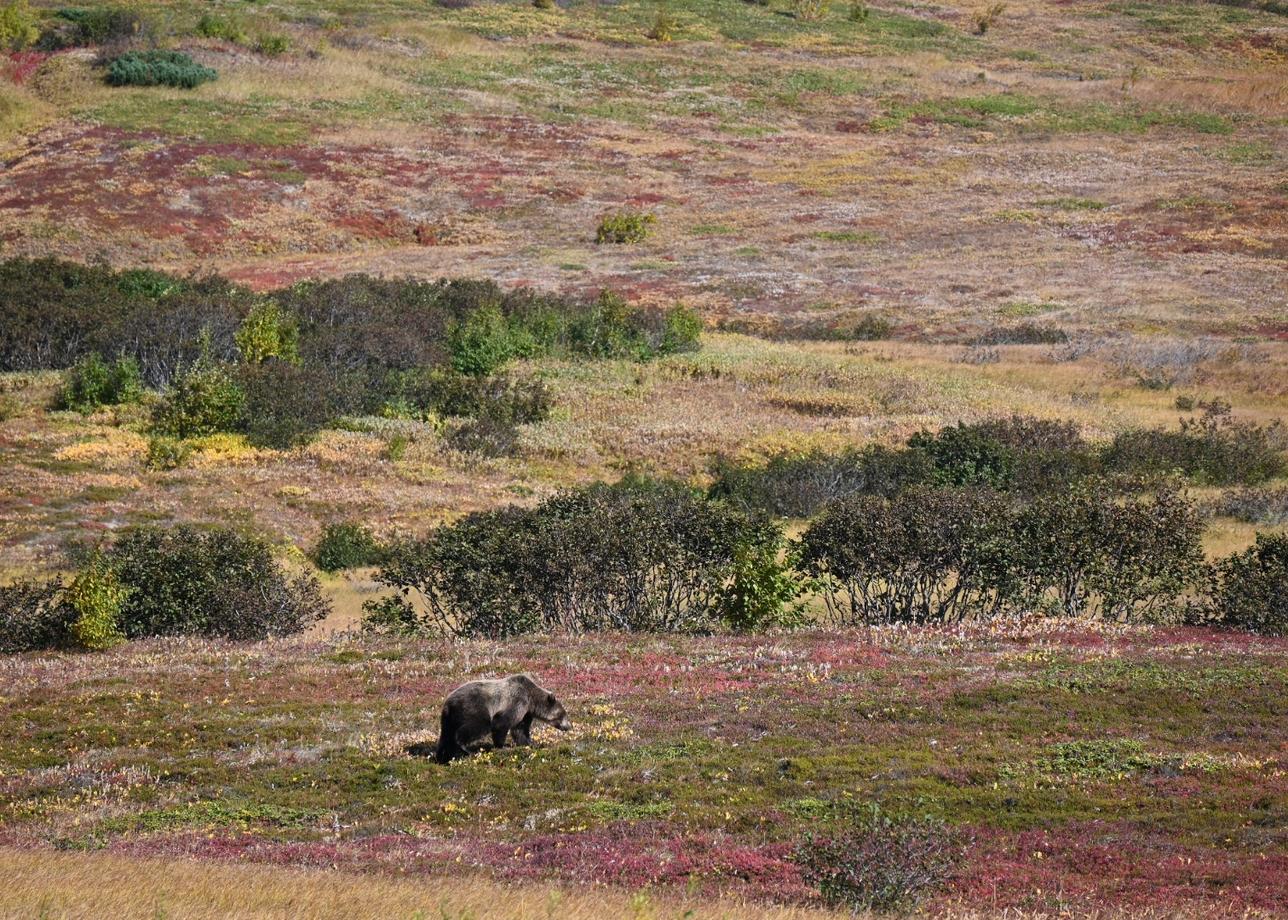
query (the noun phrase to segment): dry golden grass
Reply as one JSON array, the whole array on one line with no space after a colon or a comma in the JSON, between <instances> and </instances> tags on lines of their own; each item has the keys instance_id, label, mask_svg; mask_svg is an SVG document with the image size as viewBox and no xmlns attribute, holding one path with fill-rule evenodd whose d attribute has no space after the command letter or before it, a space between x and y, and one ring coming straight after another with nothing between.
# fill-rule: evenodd
<instances>
[{"instance_id":1,"label":"dry golden grass","mask_svg":"<svg viewBox=\"0 0 1288 920\"><path fill-rule=\"evenodd\" d=\"M165 918L192 920L232 918L292 918L440 918L444 920L607 920L611 918L720 918L724 920L821 920L839 915L817 910L744 905L733 902L680 903L604 890L575 891L542 885L510 887L480 878L392 878L335 871L317 871L172 860L150 860L118 856L0 850L0 918L96 919Z\"/></svg>"}]
</instances>

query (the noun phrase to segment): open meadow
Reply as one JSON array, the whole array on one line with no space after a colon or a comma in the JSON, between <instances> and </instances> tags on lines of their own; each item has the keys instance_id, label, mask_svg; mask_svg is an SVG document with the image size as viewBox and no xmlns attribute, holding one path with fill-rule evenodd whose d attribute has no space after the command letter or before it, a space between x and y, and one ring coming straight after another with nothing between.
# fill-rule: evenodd
<instances>
[{"instance_id":1,"label":"open meadow","mask_svg":"<svg viewBox=\"0 0 1288 920\"><path fill-rule=\"evenodd\" d=\"M1282 0L556 0L85 0L0 0L0 917L825 917L911 911L951 919L1288 917L1288 10ZM405 749L437 739L442 698L463 681L525 672L559 696L573 728L442 765Z\"/></svg>"}]
</instances>

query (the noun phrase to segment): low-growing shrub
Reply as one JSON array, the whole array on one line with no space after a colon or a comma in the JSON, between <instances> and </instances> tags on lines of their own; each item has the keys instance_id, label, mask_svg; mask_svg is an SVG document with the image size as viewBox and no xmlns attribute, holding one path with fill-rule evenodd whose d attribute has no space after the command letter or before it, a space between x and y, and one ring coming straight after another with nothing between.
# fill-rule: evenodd
<instances>
[{"instance_id":1,"label":"low-growing shrub","mask_svg":"<svg viewBox=\"0 0 1288 920\"><path fill-rule=\"evenodd\" d=\"M453 324L448 340L448 347L453 368L464 375L485 376L493 373L512 358L532 354L537 347L534 339L500 312L499 308L489 306L471 313L464 321Z\"/></svg>"},{"instance_id":2,"label":"low-growing shrub","mask_svg":"<svg viewBox=\"0 0 1288 920\"><path fill-rule=\"evenodd\" d=\"M803 21L817 21L827 14L830 0L791 0L791 10L796 19Z\"/></svg>"},{"instance_id":3,"label":"low-growing shrub","mask_svg":"<svg viewBox=\"0 0 1288 920\"><path fill-rule=\"evenodd\" d=\"M104 406L136 402L143 396L143 385L137 362L131 357L120 357L110 364L102 359L97 353L89 353L67 371L56 399L56 407L87 413Z\"/></svg>"},{"instance_id":4,"label":"low-growing shrub","mask_svg":"<svg viewBox=\"0 0 1288 920\"><path fill-rule=\"evenodd\" d=\"M236 405L236 414L227 420L227 426L218 430L244 433L252 446L285 450L306 444L323 428L340 414L342 402L331 377L317 368L304 367L271 358L263 363L238 367L235 378L228 379L229 389L219 398L227 398L230 411Z\"/></svg>"},{"instance_id":5,"label":"low-growing shrub","mask_svg":"<svg viewBox=\"0 0 1288 920\"><path fill-rule=\"evenodd\" d=\"M510 456L517 452L519 433L516 424L502 419L485 417L462 421L451 427L443 439L448 447L461 453L491 458Z\"/></svg>"},{"instance_id":6,"label":"low-growing shrub","mask_svg":"<svg viewBox=\"0 0 1288 920\"><path fill-rule=\"evenodd\" d=\"M157 433L181 439L237 430L242 419L247 394L238 381L234 366L202 358L174 380L153 412L153 426Z\"/></svg>"},{"instance_id":7,"label":"low-growing shrub","mask_svg":"<svg viewBox=\"0 0 1288 920\"><path fill-rule=\"evenodd\" d=\"M1203 576L1202 521L1197 508L1175 491L1164 489L1152 497L1118 500L1102 484L1091 482L1068 490L1038 496L1016 517L1010 562L1022 586L1018 596L1019 606L1071 616L1090 616L1116 620L1157 620L1178 609L1178 598Z\"/></svg>"},{"instance_id":8,"label":"low-growing shrub","mask_svg":"<svg viewBox=\"0 0 1288 920\"><path fill-rule=\"evenodd\" d=\"M1180 614L1180 596L1201 579L1204 570L1201 519L1195 506L1170 489L1150 497L1120 500L1099 482L1090 482L1036 496L1027 504L985 489L914 488L893 499L860 495L833 503L809 526L800 539L800 567L821 582L830 617L838 624L953 621L1027 611L1039 611L1116 620L1160 620Z\"/></svg>"},{"instance_id":9,"label":"low-growing shrub","mask_svg":"<svg viewBox=\"0 0 1288 920\"><path fill-rule=\"evenodd\" d=\"M1103 454L1106 469L1122 473L1155 477L1178 472L1201 484L1212 485L1257 484L1288 472L1284 451L1288 443L1288 430L1278 421L1266 426L1233 419L1228 402L1199 403L1203 411L1201 416L1182 419L1179 430L1149 429L1131 429L1118 434Z\"/></svg>"},{"instance_id":10,"label":"low-growing shrub","mask_svg":"<svg viewBox=\"0 0 1288 920\"><path fill-rule=\"evenodd\" d=\"M802 454L780 452L770 457L764 465L750 467L719 456L713 463L710 496L730 502L748 511L758 511L786 517L808 518L830 502L855 494L894 496L908 488L928 481L933 467L925 455L917 452L870 445L862 449L849 449L833 455L818 451Z\"/></svg>"},{"instance_id":11,"label":"low-growing shrub","mask_svg":"<svg viewBox=\"0 0 1288 920\"><path fill-rule=\"evenodd\" d=\"M664 43L672 40L679 26L678 19L664 6L659 6L653 23L646 36L655 41Z\"/></svg>"},{"instance_id":12,"label":"low-growing shrub","mask_svg":"<svg viewBox=\"0 0 1288 920\"><path fill-rule=\"evenodd\" d=\"M1057 327L1032 323L1021 323L1010 327L993 327L973 339L970 344L978 346L1057 344L1067 344L1070 338L1065 331Z\"/></svg>"},{"instance_id":13,"label":"low-growing shrub","mask_svg":"<svg viewBox=\"0 0 1288 920\"><path fill-rule=\"evenodd\" d=\"M874 806L869 815L856 818L850 826L832 835L811 834L797 844L794 859L800 867L804 881L816 887L828 906L858 911L905 911L948 881L963 853L963 846L943 823L932 819L897 819Z\"/></svg>"},{"instance_id":14,"label":"low-growing shrub","mask_svg":"<svg viewBox=\"0 0 1288 920\"><path fill-rule=\"evenodd\" d=\"M40 36L40 47L47 51L57 51L65 48L89 45L123 45L143 35L146 23L140 11L127 7L110 7L64 8L56 12L56 19L47 26Z\"/></svg>"},{"instance_id":15,"label":"low-growing shrub","mask_svg":"<svg viewBox=\"0 0 1288 920\"><path fill-rule=\"evenodd\" d=\"M1217 620L1225 625L1270 635L1288 635L1288 534L1258 534L1253 546L1242 552L1230 555L1217 564L1212 599L1213 611Z\"/></svg>"},{"instance_id":16,"label":"low-growing shrub","mask_svg":"<svg viewBox=\"0 0 1288 920\"><path fill-rule=\"evenodd\" d=\"M75 617L75 612L62 603L63 583L56 579L46 582L18 581L8 585L0 585L0 653L6 654L53 648L66 644L71 623Z\"/></svg>"},{"instance_id":17,"label":"low-growing shrub","mask_svg":"<svg viewBox=\"0 0 1288 920\"><path fill-rule=\"evenodd\" d=\"M159 471L173 470L182 467L190 454L190 448L183 440L163 435L155 435L149 438L145 463L148 469Z\"/></svg>"},{"instance_id":18,"label":"low-growing shrub","mask_svg":"<svg viewBox=\"0 0 1288 920\"><path fill-rule=\"evenodd\" d=\"M463 418L486 418L510 424L527 424L546 420L553 405L553 394L541 380L534 378L511 378L506 376L476 377L440 370L430 370L406 373L391 384L391 398L394 404L441 416Z\"/></svg>"},{"instance_id":19,"label":"low-growing shrub","mask_svg":"<svg viewBox=\"0 0 1288 920\"><path fill-rule=\"evenodd\" d=\"M364 633L393 636L416 636L430 632L434 629L432 621L418 613L408 602L397 594L363 602L361 629Z\"/></svg>"},{"instance_id":20,"label":"low-growing shrub","mask_svg":"<svg viewBox=\"0 0 1288 920\"><path fill-rule=\"evenodd\" d=\"M1008 418L991 419L983 422L945 427L934 433L920 432L907 442L910 448L926 455L933 468L933 481L952 486L980 485L1030 494L1062 488L1072 481L1098 472L1099 462L1095 452L1083 438L1075 424L1014 415Z\"/></svg>"},{"instance_id":21,"label":"low-growing shrub","mask_svg":"<svg viewBox=\"0 0 1288 920\"><path fill-rule=\"evenodd\" d=\"M244 44L248 39L247 33L237 20L229 16L209 12L202 14L195 28L198 35L221 40L236 44Z\"/></svg>"},{"instance_id":22,"label":"low-growing shrub","mask_svg":"<svg viewBox=\"0 0 1288 920\"><path fill-rule=\"evenodd\" d=\"M382 559L382 547L369 528L351 521L327 524L311 556L321 571L332 572L377 564Z\"/></svg>"},{"instance_id":23,"label":"low-growing shrub","mask_svg":"<svg viewBox=\"0 0 1288 920\"><path fill-rule=\"evenodd\" d=\"M987 33L990 28L1005 11L1006 3L992 3L978 10L972 17L972 23L975 34L982 36Z\"/></svg>"},{"instance_id":24,"label":"low-growing shrub","mask_svg":"<svg viewBox=\"0 0 1288 920\"><path fill-rule=\"evenodd\" d=\"M105 551L104 559L129 593L120 608L120 627L127 637L199 635L245 640L296 634L327 615L329 607L312 575L289 578L265 541L226 529L203 530L188 526L168 528L149 526L130 531Z\"/></svg>"},{"instance_id":25,"label":"low-growing shrub","mask_svg":"<svg viewBox=\"0 0 1288 920\"><path fill-rule=\"evenodd\" d=\"M218 78L215 70L198 64L188 55L183 52L160 50L126 52L111 60L107 66L106 81L111 86L166 86L189 89Z\"/></svg>"},{"instance_id":26,"label":"low-growing shrub","mask_svg":"<svg viewBox=\"0 0 1288 920\"><path fill-rule=\"evenodd\" d=\"M656 631L706 629L714 625L717 600L730 575L739 548L767 542L766 529L722 504L705 500L685 486L674 482L628 479L614 485L600 484L559 494L532 509L512 508L472 514L453 524L440 527L424 538L394 542L377 576L380 582L418 600L417 613L430 628L457 635L499 637L549 629L574 632L599 629Z\"/></svg>"},{"instance_id":27,"label":"low-growing shrub","mask_svg":"<svg viewBox=\"0 0 1288 920\"><path fill-rule=\"evenodd\" d=\"M261 34L256 38L255 47L256 53L269 57L275 57L285 54L290 48L290 41L287 36L279 34Z\"/></svg>"},{"instance_id":28,"label":"low-growing shrub","mask_svg":"<svg viewBox=\"0 0 1288 920\"><path fill-rule=\"evenodd\" d=\"M630 209L603 216L597 228L595 242L599 244L630 244L640 242L649 237L657 216L651 213L631 210Z\"/></svg>"},{"instance_id":29,"label":"low-growing shrub","mask_svg":"<svg viewBox=\"0 0 1288 920\"><path fill-rule=\"evenodd\" d=\"M1271 488L1245 488L1232 492L1226 492L1208 504L1208 510L1213 514L1230 517L1246 523L1275 526L1288 524L1288 485Z\"/></svg>"}]
</instances>

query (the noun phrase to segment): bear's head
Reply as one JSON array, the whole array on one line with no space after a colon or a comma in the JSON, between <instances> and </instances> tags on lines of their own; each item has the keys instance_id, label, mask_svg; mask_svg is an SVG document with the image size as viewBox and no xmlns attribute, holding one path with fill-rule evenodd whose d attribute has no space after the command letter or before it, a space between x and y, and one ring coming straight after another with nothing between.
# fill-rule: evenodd
<instances>
[{"instance_id":1,"label":"bear's head","mask_svg":"<svg viewBox=\"0 0 1288 920\"><path fill-rule=\"evenodd\" d=\"M571 723L568 718L566 710L554 694L547 691L541 691L537 704L534 708L533 714L542 721L550 724L558 730L565 731L571 729Z\"/></svg>"}]
</instances>

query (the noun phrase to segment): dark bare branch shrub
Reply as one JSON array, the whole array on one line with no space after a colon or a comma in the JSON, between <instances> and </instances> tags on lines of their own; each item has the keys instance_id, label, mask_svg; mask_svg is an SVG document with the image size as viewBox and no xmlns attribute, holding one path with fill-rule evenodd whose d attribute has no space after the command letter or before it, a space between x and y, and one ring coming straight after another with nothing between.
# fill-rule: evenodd
<instances>
[{"instance_id":1,"label":"dark bare branch shrub","mask_svg":"<svg viewBox=\"0 0 1288 920\"><path fill-rule=\"evenodd\" d=\"M808 518L830 502L856 494L895 496L911 486L927 482L933 467L923 453L870 445L861 449L851 449L835 454L816 451L801 455L781 452L770 457L764 465L750 466L722 457L715 458L712 465L714 480L709 494L744 509L788 517Z\"/></svg>"},{"instance_id":2,"label":"dark bare branch shrub","mask_svg":"<svg viewBox=\"0 0 1288 920\"><path fill-rule=\"evenodd\" d=\"M698 630L713 626L717 599L732 570L739 547L764 540L764 528L742 514L673 482L632 479L613 485L600 484L560 494L533 509L510 508L470 515L454 524L438 528L423 539L395 542L377 580L415 600L421 613L436 630L459 635L498 637L547 630L575 632L602 629L649 631Z\"/></svg>"},{"instance_id":3,"label":"dark bare branch shrub","mask_svg":"<svg viewBox=\"0 0 1288 920\"><path fill-rule=\"evenodd\" d=\"M1288 535L1258 534L1254 545L1243 552L1233 554L1220 561L1216 567L1212 598L1213 611L1218 621L1224 625L1270 635L1288 635Z\"/></svg>"},{"instance_id":4,"label":"dark bare branch shrub","mask_svg":"<svg viewBox=\"0 0 1288 920\"><path fill-rule=\"evenodd\" d=\"M63 583L57 579L47 582L19 581L0 587L0 652L5 654L61 647L68 644L71 625L76 618L75 610L62 603Z\"/></svg>"},{"instance_id":5,"label":"dark bare branch shrub","mask_svg":"<svg viewBox=\"0 0 1288 920\"><path fill-rule=\"evenodd\" d=\"M1288 524L1288 486L1258 488L1245 488L1223 494L1208 504L1208 511L1213 514L1230 517L1246 523L1275 526Z\"/></svg>"},{"instance_id":6,"label":"dark bare branch shrub","mask_svg":"<svg viewBox=\"0 0 1288 920\"><path fill-rule=\"evenodd\" d=\"M988 490L915 487L893 499L859 494L832 504L807 528L800 540L800 566L806 574L820 579L830 618L840 626L867 623L917 623L955 621L998 614L1008 609L1018 587L1010 561L1016 555L1013 543L1015 508L1007 497Z\"/></svg>"},{"instance_id":7,"label":"dark bare branch shrub","mask_svg":"<svg viewBox=\"0 0 1288 920\"><path fill-rule=\"evenodd\" d=\"M1120 433L1104 452L1103 461L1107 470L1140 476L1155 477L1178 472L1201 484L1212 485L1257 484L1288 472L1284 451L1288 444L1288 430L1278 421L1265 426L1234 419L1229 403L1215 401L1198 405L1204 410L1199 417L1182 418L1179 430L1133 429Z\"/></svg>"},{"instance_id":8,"label":"dark bare branch shrub","mask_svg":"<svg viewBox=\"0 0 1288 920\"><path fill-rule=\"evenodd\" d=\"M329 607L315 578L306 574L291 578L273 556L272 548L262 540L225 529L203 530L187 526L168 528L148 526L127 533L107 550L104 558L129 594L120 610L120 625L126 637L200 635L245 640L296 634L327 615Z\"/></svg>"}]
</instances>

